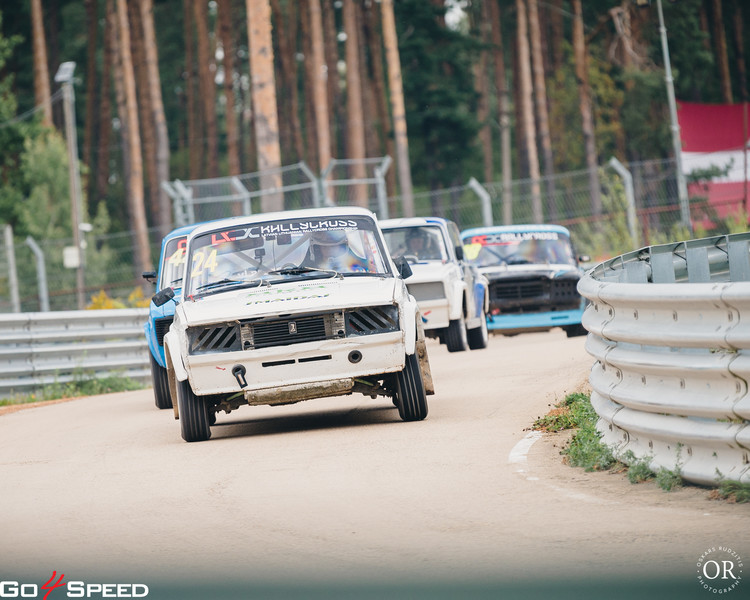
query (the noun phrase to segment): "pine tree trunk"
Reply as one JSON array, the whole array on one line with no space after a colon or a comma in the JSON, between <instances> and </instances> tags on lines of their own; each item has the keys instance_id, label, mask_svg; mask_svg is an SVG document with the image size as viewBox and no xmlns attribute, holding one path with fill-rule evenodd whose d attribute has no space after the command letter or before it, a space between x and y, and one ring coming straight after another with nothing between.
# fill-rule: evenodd
<instances>
[{"instance_id":1,"label":"pine tree trunk","mask_svg":"<svg viewBox=\"0 0 750 600\"><path fill-rule=\"evenodd\" d=\"M729 104L733 103L733 98L727 48L726 34L723 21L721 0L712 0L712 12L714 28L714 43L715 53L720 79L720 84L723 102Z\"/></svg>"},{"instance_id":2,"label":"pine tree trunk","mask_svg":"<svg viewBox=\"0 0 750 600\"><path fill-rule=\"evenodd\" d=\"M204 156L202 119L199 118L198 104L196 100L195 67L195 45L193 0L183 0L185 51L185 81L187 120L188 124L187 145L189 156L189 175L191 179L197 179L201 176Z\"/></svg>"},{"instance_id":3,"label":"pine tree trunk","mask_svg":"<svg viewBox=\"0 0 750 600\"><path fill-rule=\"evenodd\" d=\"M338 124L344 122L344 110L338 69L339 57L337 37L338 33L334 11L334 3L329 0L324 0L321 5L322 13L324 48L325 59L327 66L327 89L329 118L328 116L329 128L330 149L329 156L337 157L342 155L341 149L342 139L341 129ZM321 164L321 168L327 167L329 163Z\"/></svg>"},{"instance_id":4,"label":"pine tree trunk","mask_svg":"<svg viewBox=\"0 0 750 600\"><path fill-rule=\"evenodd\" d=\"M331 160L330 115L330 106L327 86L329 82L330 71L326 63L325 46L323 35L323 17L321 9L320 0L309 0L311 63L309 73L311 77L315 123L315 129L317 140L318 172L326 168Z\"/></svg>"},{"instance_id":5,"label":"pine tree trunk","mask_svg":"<svg viewBox=\"0 0 750 600\"><path fill-rule=\"evenodd\" d=\"M529 29L531 44L531 50L534 78L534 94L536 114L539 132L539 142L542 152L545 181L545 189L547 212L547 218L554 223L558 218L554 177L554 170L547 101L547 94L542 52L541 31L539 20L539 13L537 0L528 0L529 14Z\"/></svg>"},{"instance_id":6,"label":"pine tree trunk","mask_svg":"<svg viewBox=\"0 0 750 600\"><path fill-rule=\"evenodd\" d=\"M535 223L543 223L543 215L540 186L540 173L536 139L536 130L534 118L532 80L528 35L528 24L524 0L516 0L518 47L519 87L521 116L525 138L527 160L529 169L532 216Z\"/></svg>"},{"instance_id":7,"label":"pine tree trunk","mask_svg":"<svg viewBox=\"0 0 750 600\"><path fill-rule=\"evenodd\" d=\"M347 158L357 162L352 163L352 168L349 176L356 180L362 180L366 178L366 170L363 161L365 157L365 145L359 55L359 38L354 0L343 0L343 19L344 29L347 37L345 47L346 63L347 115L347 129L345 137L347 141ZM356 206L368 207L367 185L354 185L352 201Z\"/></svg>"},{"instance_id":8,"label":"pine tree trunk","mask_svg":"<svg viewBox=\"0 0 750 600\"><path fill-rule=\"evenodd\" d=\"M156 160L156 155L154 133L154 126L151 120L150 99L148 91L149 84L146 71L146 61L140 11L138 6L131 1L128 5L128 12L130 28L131 48L136 86L138 116L142 146L144 181L145 203L150 211L150 220L155 223L158 215L158 184L155 185L156 176L154 171Z\"/></svg>"},{"instance_id":9,"label":"pine tree trunk","mask_svg":"<svg viewBox=\"0 0 750 600\"><path fill-rule=\"evenodd\" d=\"M94 195L90 197L89 204L94 215L96 205L101 201L106 201L107 191L109 184L109 167L110 145L112 134L112 119L111 86L112 77L116 70L114 66L115 59L113 46L114 42L113 19L109 16L111 11L107 8L104 26L104 48L102 64L100 99L98 114L99 121L98 144L98 149L96 161Z\"/></svg>"},{"instance_id":10,"label":"pine tree trunk","mask_svg":"<svg viewBox=\"0 0 750 600\"><path fill-rule=\"evenodd\" d=\"M472 12L475 22L474 26L478 29L480 41L485 47L480 50L479 58L475 65L475 87L478 99L477 108L477 119L480 124L479 136L483 159L483 175L485 183L493 180L493 157L492 130L490 126L489 106L490 108L488 66L490 52L488 48L491 38L491 23L488 2L483 2L478 8L479 14Z\"/></svg>"},{"instance_id":11,"label":"pine tree trunk","mask_svg":"<svg viewBox=\"0 0 750 600\"><path fill-rule=\"evenodd\" d=\"M373 94L376 101L377 111L377 119L380 125L381 145L385 154L392 158L396 156L395 144L388 109L383 58L383 48L382 37L380 33L379 13L373 4L365 5L365 18L369 52L372 68L372 76ZM396 168L389 168L386 174L386 188L390 201L389 214L396 214L395 202L391 199L396 193Z\"/></svg>"},{"instance_id":12,"label":"pine tree trunk","mask_svg":"<svg viewBox=\"0 0 750 600\"><path fill-rule=\"evenodd\" d=\"M316 95L316 86L320 85L319 72L316 68L313 45L313 36L311 29L314 20L312 2L308 0L301 5L303 11L300 24L302 51L305 58L304 65L304 98L313 98L312 102L304 101L304 116L306 125L305 132L306 159L314 171L320 173L330 160L330 158L326 159L326 165L320 157L320 145L318 141L318 126L316 118L321 108ZM322 73L328 71L324 64ZM330 149L326 151L326 155L330 157ZM328 112L326 112L325 119L327 123ZM326 95L325 86L322 93Z\"/></svg>"},{"instance_id":13,"label":"pine tree trunk","mask_svg":"<svg viewBox=\"0 0 750 600\"><path fill-rule=\"evenodd\" d=\"M267 0L246 0L250 71L252 75L252 92L259 171L277 169L281 166L274 70L274 55L272 41L272 30L270 6ZM279 193L269 193L262 197L261 204L264 213L284 209L283 196ZM262 189L281 188L281 175L277 172L261 177Z\"/></svg>"},{"instance_id":14,"label":"pine tree trunk","mask_svg":"<svg viewBox=\"0 0 750 600\"><path fill-rule=\"evenodd\" d=\"M223 50L224 86L224 92L226 101L225 110L226 133L227 139L227 155L229 175L237 175L241 174L239 143L240 139L234 90L234 79L235 69L234 62L235 48L232 33L231 0L218 0L219 34Z\"/></svg>"},{"instance_id":15,"label":"pine tree trunk","mask_svg":"<svg viewBox=\"0 0 750 600\"><path fill-rule=\"evenodd\" d=\"M169 181L170 173L170 155L169 140L161 90L161 81L158 66L158 54L153 15L153 0L139 0L141 23L143 30L145 65L150 116L148 123L153 125L154 131L154 149L155 161L153 170L152 195L152 202L156 202L153 217L162 237L168 233L172 225L172 215L171 202L168 195L163 189L161 183Z\"/></svg>"},{"instance_id":16,"label":"pine tree trunk","mask_svg":"<svg viewBox=\"0 0 750 600\"><path fill-rule=\"evenodd\" d=\"M94 196L96 171L94 167L93 142L94 136L98 126L97 106L99 98L97 92L99 81L97 74L97 64L96 59L98 47L98 17L97 2L93 0L85 0L87 32L86 95L86 113L84 131L84 139L82 151L82 161L89 166L89 173L87 187L87 194L90 198Z\"/></svg>"},{"instance_id":17,"label":"pine tree trunk","mask_svg":"<svg viewBox=\"0 0 750 600\"><path fill-rule=\"evenodd\" d=\"M599 218L602 214L602 207L601 194L598 173L598 166L591 94L588 75L588 65L584 37L584 26L582 12L581 0L571 0L574 11L573 32L573 43L576 78L579 90L579 102L582 121L582 131L584 142L586 161L589 178L589 190L593 216ZM596 226L601 225L597 219Z\"/></svg>"},{"instance_id":18,"label":"pine tree trunk","mask_svg":"<svg viewBox=\"0 0 750 600\"><path fill-rule=\"evenodd\" d=\"M497 90L499 119L501 138L502 188L503 223L507 225L512 224L513 220L512 165L511 146L510 103L506 80L505 59L501 32L502 28L502 20L500 14L500 8L496 0L489 0L490 18L492 25L492 40L494 48L494 77Z\"/></svg>"},{"instance_id":19,"label":"pine tree trunk","mask_svg":"<svg viewBox=\"0 0 750 600\"><path fill-rule=\"evenodd\" d=\"M206 0L194 0L193 6L198 46L198 66L201 112L205 128L206 174L209 178L219 177L218 152L218 133L216 113L216 95L214 78L215 64L208 33L208 18Z\"/></svg>"},{"instance_id":20,"label":"pine tree trunk","mask_svg":"<svg viewBox=\"0 0 750 600\"><path fill-rule=\"evenodd\" d=\"M47 126L52 126L52 114L50 84L50 80L48 67L46 41L44 29L44 21L41 0L31 0L32 35L34 74L34 88L35 106L42 106L42 123Z\"/></svg>"},{"instance_id":21,"label":"pine tree trunk","mask_svg":"<svg viewBox=\"0 0 750 600\"><path fill-rule=\"evenodd\" d=\"M398 44L392 0L381 0L383 39L385 50L389 87L396 151L396 159L402 204L403 216L412 218L415 214L407 133L406 119Z\"/></svg>"},{"instance_id":22,"label":"pine tree trunk","mask_svg":"<svg viewBox=\"0 0 750 600\"><path fill-rule=\"evenodd\" d=\"M126 195L129 211L131 233L134 237L134 262L136 279L143 271L152 270L143 189L143 169L134 74L132 60L130 35L126 0L114 0L116 11L115 50L119 59L115 73L120 118L123 122L122 135L126 158L124 162L125 167Z\"/></svg>"}]
</instances>

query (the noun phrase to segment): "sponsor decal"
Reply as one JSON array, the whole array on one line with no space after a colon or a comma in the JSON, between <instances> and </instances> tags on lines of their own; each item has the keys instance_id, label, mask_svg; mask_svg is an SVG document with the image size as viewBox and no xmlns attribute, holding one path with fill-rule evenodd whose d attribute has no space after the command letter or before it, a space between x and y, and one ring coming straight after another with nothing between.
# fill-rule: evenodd
<instances>
[{"instance_id":1,"label":"sponsor decal","mask_svg":"<svg viewBox=\"0 0 750 600\"><path fill-rule=\"evenodd\" d=\"M502 232L502 233L475 235L470 237L465 244L479 244L483 246L490 245L501 245L529 240L558 240L560 235L556 232Z\"/></svg>"},{"instance_id":2,"label":"sponsor decal","mask_svg":"<svg viewBox=\"0 0 750 600\"><path fill-rule=\"evenodd\" d=\"M258 305L298 300L319 299L326 298L330 296L326 285L318 284L316 285L304 285L296 286L292 289L287 288L283 289L264 289L255 291L249 295L249 300L246 305Z\"/></svg>"},{"instance_id":3,"label":"sponsor decal","mask_svg":"<svg viewBox=\"0 0 750 600\"><path fill-rule=\"evenodd\" d=\"M742 582L743 559L730 547L718 545L707 549L699 558L696 563L697 579L698 583L706 592L716 595L723 595L737 590Z\"/></svg>"},{"instance_id":4,"label":"sponsor decal","mask_svg":"<svg viewBox=\"0 0 750 600\"><path fill-rule=\"evenodd\" d=\"M0 581L0 598L37 598L44 600L66 597L71 598L146 598L149 594L149 587L142 583L93 583L74 580L66 581L63 572L58 575L57 570L53 570L51 577L43 583L23 582L8 580Z\"/></svg>"}]
</instances>

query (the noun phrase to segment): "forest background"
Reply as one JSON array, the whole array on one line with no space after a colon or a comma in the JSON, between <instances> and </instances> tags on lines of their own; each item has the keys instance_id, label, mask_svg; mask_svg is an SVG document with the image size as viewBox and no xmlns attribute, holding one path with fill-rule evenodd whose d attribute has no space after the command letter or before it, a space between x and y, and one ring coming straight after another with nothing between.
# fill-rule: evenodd
<instances>
[{"instance_id":1,"label":"forest background","mask_svg":"<svg viewBox=\"0 0 750 600\"><path fill-rule=\"evenodd\" d=\"M672 165L674 159L656 0L463 0L25 0L0 10L0 221L11 226L19 253L27 251L21 242L29 237L45 245L54 308L69 308L76 274L62 267L62 249L71 239L71 202L62 87L54 78L62 62L75 62L75 116L83 194L82 219L94 228L87 236L85 292L91 297L100 290L119 297L140 286L140 272L151 268L161 236L173 226L172 202L159 183L248 173L303 161L319 174L331 160L391 156L396 165L387 172L388 197L400 215L419 214L453 211L440 202L419 206L419 193L462 187L472 177L500 194L516 181L530 182L530 193L519 199L531 221L554 221L559 215L552 188L560 173L581 172L588 182L584 200L596 224L609 203L622 201L621 188L600 169L613 156L626 165ZM747 101L744 25L750 17L750 4L737 0L663 0L676 98L685 101L728 104ZM580 232L578 245L597 256L632 250L623 220ZM37 310L36 277L31 268L20 273L24 310ZM0 269L0 310L9 310L5 280ZM718 229L747 228L745 216L732 223L713 223ZM660 224L655 222L650 243L657 243Z\"/></svg>"}]
</instances>

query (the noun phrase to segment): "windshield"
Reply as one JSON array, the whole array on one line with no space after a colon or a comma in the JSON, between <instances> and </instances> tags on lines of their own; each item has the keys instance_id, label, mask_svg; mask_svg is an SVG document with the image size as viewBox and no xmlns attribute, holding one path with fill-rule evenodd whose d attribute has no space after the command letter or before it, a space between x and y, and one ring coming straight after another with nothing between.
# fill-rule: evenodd
<instances>
[{"instance_id":1,"label":"windshield","mask_svg":"<svg viewBox=\"0 0 750 600\"><path fill-rule=\"evenodd\" d=\"M210 293L231 288L270 285L289 280L371 275L391 276L390 268L376 224L371 218L359 216L345 217L329 218L307 217L235 225L196 236L191 242L188 259L189 275L186 287L188 296Z\"/></svg>"},{"instance_id":2,"label":"windshield","mask_svg":"<svg viewBox=\"0 0 750 600\"><path fill-rule=\"evenodd\" d=\"M466 259L479 267L520 264L566 264L577 265L569 237L559 232L549 231L542 232L504 232L475 235L464 238L464 254Z\"/></svg>"},{"instance_id":3,"label":"windshield","mask_svg":"<svg viewBox=\"0 0 750 600\"><path fill-rule=\"evenodd\" d=\"M158 289L162 289L166 287L178 288L182 287L182 279L184 274L186 242L186 236L171 238L165 245L162 258L162 263L160 269L160 279Z\"/></svg>"},{"instance_id":4,"label":"windshield","mask_svg":"<svg viewBox=\"0 0 750 600\"><path fill-rule=\"evenodd\" d=\"M405 256L410 262L435 260L445 262L448 258L443 236L439 226L413 226L408 227L389 229L384 230L384 236L388 247L393 257Z\"/></svg>"}]
</instances>

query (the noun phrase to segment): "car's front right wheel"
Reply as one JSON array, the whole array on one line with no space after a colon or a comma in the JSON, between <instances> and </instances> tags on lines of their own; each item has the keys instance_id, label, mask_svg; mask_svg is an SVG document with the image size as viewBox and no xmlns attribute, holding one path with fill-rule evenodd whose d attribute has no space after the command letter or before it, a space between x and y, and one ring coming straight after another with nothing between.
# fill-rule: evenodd
<instances>
[{"instance_id":1,"label":"car's front right wheel","mask_svg":"<svg viewBox=\"0 0 750 600\"><path fill-rule=\"evenodd\" d=\"M416 354L406 355L406 359L404 369L396 374L396 392L395 403L402 421L414 421L423 420L427 415L428 410L423 378L418 358Z\"/></svg>"},{"instance_id":2,"label":"car's front right wheel","mask_svg":"<svg viewBox=\"0 0 750 600\"><path fill-rule=\"evenodd\" d=\"M205 399L194 394L188 380L177 381L178 395L179 417L181 427L181 433L184 440L188 442L203 441L208 440L211 435L208 407Z\"/></svg>"}]
</instances>

